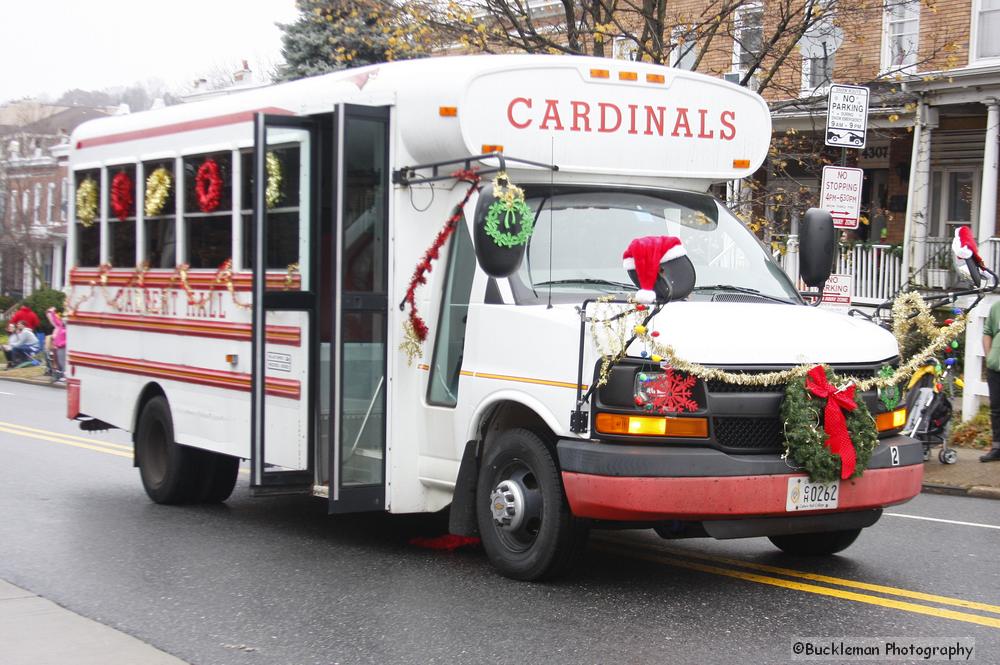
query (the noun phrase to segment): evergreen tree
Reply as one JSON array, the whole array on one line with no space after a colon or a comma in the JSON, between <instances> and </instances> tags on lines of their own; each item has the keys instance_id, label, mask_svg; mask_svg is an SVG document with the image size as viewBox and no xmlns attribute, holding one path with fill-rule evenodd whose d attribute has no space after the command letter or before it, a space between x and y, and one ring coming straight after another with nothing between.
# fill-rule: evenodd
<instances>
[{"instance_id":1,"label":"evergreen tree","mask_svg":"<svg viewBox=\"0 0 1000 665\"><path fill-rule=\"evenodd\" d=\"M281 79L290 80L346 68L394 60L421 57L430 53L430 31L423 22L403 5L383 0L296 0L301 17L294 23L280 26L283 31L283 54L286 63L280 74Z\"/></svg>"}]
</instances>

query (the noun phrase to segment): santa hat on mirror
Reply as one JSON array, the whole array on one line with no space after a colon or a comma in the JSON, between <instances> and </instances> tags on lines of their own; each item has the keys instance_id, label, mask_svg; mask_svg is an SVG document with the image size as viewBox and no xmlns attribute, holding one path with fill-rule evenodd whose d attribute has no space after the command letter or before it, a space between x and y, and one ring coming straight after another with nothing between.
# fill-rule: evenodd
<instances>
[{"instance_id":1,"label":"santa hat on mirror","mask_svg":"<svg viewBox=\"0 0 1000 665\"><path fill-rule=\"evenodd\" d=\"M686 255L686 251L679 238L672 236L649 236L633 239L623 254L623 267L628 271L635 271L640 289L636 294L636 301L645 304L653 303L656 299L655 285L660 273L661 265L679 257Z\"/></svg>"},{"instance_id":2,"label":"santa hat on mirror","mask_svg":"<svg viewBox=\"0 0 1000 665\"><path fill-rule=\"evenodd\" d=\"M977 245L969 226L961 226L955 230L955 236L952 243L953 252L958 259L965 260L972 258L977 266L981 268L985 267L983 260L979 254Z\"/></svg>"}]
</instances>

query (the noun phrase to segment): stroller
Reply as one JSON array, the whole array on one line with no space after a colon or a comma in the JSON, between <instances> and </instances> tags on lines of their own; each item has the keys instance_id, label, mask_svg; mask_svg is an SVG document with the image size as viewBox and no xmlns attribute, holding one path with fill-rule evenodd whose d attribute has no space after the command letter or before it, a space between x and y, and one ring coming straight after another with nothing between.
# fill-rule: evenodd
<instances>
[{"instance_id":1,"label":"stroller","mask_svg":"<svg viewBox=\"0 0 1000 665\"><path fill-rule=\"evenodd\" d=\"M939 377L932 372L924 375L918 383L909 390L907 397L907 420L902 433L921 442L923 446L923 461L930 460L931 448L941 445L937 458L943 464L954 464L958 458L957 452L946 445L953 411L951 402L944 388L952 366L947 364ZM930 361L933 366L937 361Z\"/></svg>"}]
</instances>

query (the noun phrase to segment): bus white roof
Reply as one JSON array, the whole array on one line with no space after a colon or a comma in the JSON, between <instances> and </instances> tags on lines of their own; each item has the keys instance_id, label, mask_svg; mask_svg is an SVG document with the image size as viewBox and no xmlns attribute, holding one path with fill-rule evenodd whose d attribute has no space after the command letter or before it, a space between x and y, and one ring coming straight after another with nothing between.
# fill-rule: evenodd
<instances>
[{"instance_id":1,"label":"bus white roof","mask_svg":"<svg viewBox=\"0 0 1000 665\"><path fill-rule=\"evenodd\" d=\"M395 124L407 158L418 163L463 158L499 145L508 156L558 164L562 172L609 173L640 177L718 180L745 177L757 169L766 157L772 129L766 102L749 90L703 75L646 63L568 56L524 55L485 55L431 58L374 65L135 114L105 118L82 124L73 134L74 164L148 152L148 147L137 143L152 138L198 130L198 142L204 142L206 128L247 124L255 111L303 115L330 111L336 103L396 104ZM247 125L240 129L249 144L252 137ZM457 109L453 117L441 108Z\"/></svg>"}]
</instances>

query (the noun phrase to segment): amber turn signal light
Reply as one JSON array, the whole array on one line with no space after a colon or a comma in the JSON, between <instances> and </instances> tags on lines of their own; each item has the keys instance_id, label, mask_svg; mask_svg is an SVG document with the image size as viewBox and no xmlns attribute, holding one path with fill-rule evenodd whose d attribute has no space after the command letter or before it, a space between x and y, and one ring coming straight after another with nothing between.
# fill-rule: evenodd
<instances>
[{"instance_id":1,"label":"amber turn signal light","mask_svg":"<svg viewBox=\"0 0 1000 665\"><path fill-rule=\"evenodd\" d=\"M750 160L746 159L733 159L733 168L745 169L750 167Z\"/></svg>"},{"instance_id":2,"label":"amber turn signal light","mask_svg":"<svg viewBox=\"0 0 1000 665\"><path fill-rule=\"evenodd\" d=\"M900 428L904 426L906 422L907 411L904 407L893 411L879 414L876 417L876 426L878 431L881 432Z\"/></svg>"},{"instance_id":3,"label":"amber turn signal light","mask_svg":"<svg viewBox=\"0 0 1000 665\"><path fill-rule=\"evenodd\" d=\"M595 428L598 433L622 435L696 438L708 438L708 426L707 419L695 417L685 418L662 416L639 416L605 413L601 413L596 415Z\"/></svg>"},{"instance_id":4,"label":"amber turn signal light","mask_svg":"<svg viewBox=\"0 0 1000 665\"><path fill-rule=\"evenodd\" d=\"M439 115L442 117L457 117L457 107L447 106L440 106L439 109Z\"/></svg>"}]
</instances>

